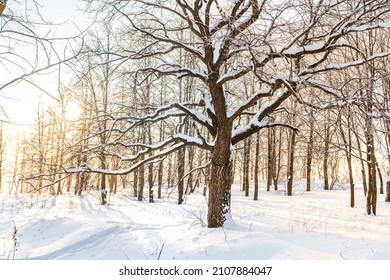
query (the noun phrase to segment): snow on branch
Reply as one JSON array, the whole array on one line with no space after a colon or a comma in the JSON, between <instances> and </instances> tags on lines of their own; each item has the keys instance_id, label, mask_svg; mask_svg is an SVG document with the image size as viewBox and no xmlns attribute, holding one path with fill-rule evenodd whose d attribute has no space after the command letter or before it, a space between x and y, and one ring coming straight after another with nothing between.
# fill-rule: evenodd
<instances>
[{"instance_id":1,"label":"snow on branch","mask_svg":"<svg viewBox=\"0 0 390 280\"><path fill-rule=\"evenodd\" d=\"M358 32L367 31L380 28L390 28L390 22L380 22L380 23L373 25L360 25L351 27L350 31L351 30L353 32Z\"/></svg>"},{"instance_id":2,"label":"snow on branch","mask_svg":"<svg viewBox=\"0 0 390 280\"><path fill-rule=\"evenodd\" d=\"M130 116L115 118L112 126L109 130L109 132L117 132L121 134L125 134L134 128L140 125L148 123L153 123L167 119L173 117L178 117L189 116L192 120L205 127L209 130L213 131L212 121L206 116L197 110L189 107L190 106L203 106L202 103L186 102L177 102L164 105L156 108L154 112L140 117ZM124 129L119 129L115 128L116 124L121 121L126 121L131 123Z\"/></svg>"},{"instance_id":3,"label":"snow on branch","mask_svg":"<svg viewBox=\"0 0 390 280\"><path fill-rule=\"evenodd\" d=\"M314 88L316 88L339 99L345 98L344 97L339 89L337 89L328 85L325 85L313 80L306 79L305 81L304 79L304 84L306 84Z\"/></svg>"},{"instance_id":4,"label":"snow on branch","mask_svg":"<svg viewBox=\"0 0 390 280\"><path fill-rule=\"evenodd\" d=\"M157 67L150 67L139 69L138 68L137 72L149 72L157 74L161 76L165 76L172 75L176 76L178 78L182 78L188 76L201 79L202 81L206 81L208 77L206 74L200 71L187 67L183 67L182 65L171 63L166 63L162 64Z\"/></svg>"},{"instance_id":5,"label":"snow on branch","mask_svg":"<svg viewBox=\"0 0 390 280\"><path fill-rule=\"evenodd\" d=\"M277 126L284 126L289 127L296 130L296 128L286 123L275 123L265 122L262 120L277 108L293 93L290 88L288 88L276 96L270 101L263 105L259 110L252 118L250 122L246 125L242 127L233 129L232 145L234 145L250 136L251 135L266 127Z\"/></svg>"},{"instance_id":6,"label":"snow on branch","mask_svg":"<svg viewBox=\"0 0 390 280\"><path fill-rule=\"evenodd\" d=\"M217 81L218 84L223 84L229 81L238 79L239 78L245 75L251 71L252 69L252 67L240 67L240 69L235 70L228 73L224 75L221 75L221 76Z\"/></svg>"},{"instance_id":7,"label":"snow on branch","mask_svg":"<svg viewBox=\"0 0 390 280\"><path fill-rule=\"evenodd\" d=\"M126 156L115 153L102 151L97 152L104 152L111 155L118 157L123 161L133 161L138 159L142 156L161 149L165 148L166 146L175 144L181 142L187 144L185 145L197 146L203 149L212 150L212 145L206 142L205 138L199 138L187 135L182 133L178 133L171 136L159 142L154 144L134 143L127 144L119 141L116 141L108 143L107 146L114 146L119 145L126 148L137 147L144 148L134 155L130 156Z\"/></svg>"},{"instance_id":8,"label":"snow on branch","mask_svg":"<svg viewBox=\"0 0 390 280\"><path fill-rule=\"evenodd\" d=\"M388 52L383 52L375 54L365 59L358 60L345 63L335 64L326 65L318 67L312 68L307 68L303 70L298 74L302 76L309 74L316 74L333 70L341 70L353 67L362 65L366 63L379 58L383 58L389 56L390 56L390 51Z\"/></svg>"},{"instance_id":9,"label":"snow on branch","mask_svg":"<svg viewBox=\"0 0 390 280\"><path fill-rule=\"evenodd\" d=\"M129 173L135 170L139 167L146 164L157 161L160 161L168 155L182 148L189 146L197 146L203 149L211 150L212 146L195 137L190 136L183 134L176 134L163 141L153 145L147 145L141 144L146 148L143 150L132 156L123 156L116 154L115 155L120 157L124 161L135 161L139 159L144 155L148 155L145 158L132 164L129 168L120 170L110 170L95 168L91 168L84 164L80 167L72 168L65 169L65 173L79 173L83 172L92 173L102 173L112 175L124 175ZM165 148L167 145L171 145L169 147ZM113 155L112 153L109 154Z\"/></svg>"}]
</instances>

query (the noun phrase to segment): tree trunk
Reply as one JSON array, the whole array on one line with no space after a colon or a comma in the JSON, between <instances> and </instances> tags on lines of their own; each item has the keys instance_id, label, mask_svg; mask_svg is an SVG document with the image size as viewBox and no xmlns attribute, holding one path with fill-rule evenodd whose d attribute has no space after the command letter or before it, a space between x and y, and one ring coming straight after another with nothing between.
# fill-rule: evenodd
<instances>
[{"instance_id":1,"label":"tree trunk","mask_svg":"<svg viewBox=\"0 0 390 280\"><path fill-rule=\"evenodd\" d=\"M190 194L194 192L194 176L192 172L188 175L186 190L185 194ZM188 169L191 170L193 169L194 162L194 154L195 152L193 147L189 147L188 150Z\"/></svg>"},{"instance_id":2,"label":"tree trunk","mask_svg":"<svg viewBox=\"0 0 390 280\"><path fill-rule=\"evenodd\" d=\"M347 158L348 169L349 173L350 189L350 206L352 209L355 205L355 188L353 176L352 161L352 157L350 154Z\"/></svg>"},{"instance_id":3,"label":"tree trunk","mask_svg":"<svg viewBox=\"0 0 390 280\"><path fill-rule=\"evenodd\" d=\"M67 182L67 192L69 193L71 188L72 182L73 175L72 177L72 175L68 177Z\"/></svg>"},{"instance_id":4,"label":"tree trunk","mask_svg":"<svg viewBox=\"0 0 390 280\"><path fill-rule=\"evenodd\" d=\"M281 161L282 139L282 129L279 129L279 133L278 150L278 154L276 157L276 149L273 149L273 155L274 161L273 170L273 174L274 190L277 191L278 189L278 185L280 173L281 169L282 169L281 165ZM277 157L277 161L276 159Z\"/></svg>"},{"instance_id":5,"label":"tree trunk","mask_svg":"<svg viewBox=\"0 0 390 280\"><path fill-rule=\"evenodd\" d=\"M172 171L172 156L169 156L168 163L167 181L168 188L171 188L173 184Z\"/></svg>"},{"instance_id":6,"label":"tree trunk","mask_svg":"<svg viewBox=\"0 0 390 280\"><path fill-rule=\"evenodd\" d=\"M377 190L376 181L376 171L375 160L376 162L374 151L373 141L370 141L367 147L367 156L369 180L368 185L366 205L367 207L367 213L368 215L372 214L376 215Z\"/></svg>"},{"instance_id":7,"label":"tree trunk","mask_svg":"<svg viewBox=\"0 0 390 280\"><path fill-rule=\"evenodd\" d=\"M112 175L111 177L110 175L109 183L110 195L112 194L116 194L118 185L118 175Z\"/></svg>"},{"instance_id":8,"label":"tree trunk","mask_svg":"<svg viewBox=\"0 0 390 280\"><path fill-rule=\"evenodd\" d=\"M101 204L104 205L107 203L107 196L106 179L106 175L104 174L102 174L101 179Z\"/></svg>"},{"instance_id":9,"label":"tree trunk","mask_svg":"<svg viewBox=\"0 0 390 280\"><path fill-rule=\"evenodd\" d=\"M103 205L107 204L107 196L106 179L106 174L102 173L101 176L101 190L100 188L101 194L101 204ZM102 161L102 168L103 170L106 169L105 161Z\"/></svg>"},{"instance_id":10,"label":"tree trunk","mask_svg":"<svg viewBox=\"0 0 390 280\"><path fill-rule=\"evenodd\" d=\"M250 140L248 137L244 142L244 149L243 168L243 189L245 193L245 196L249 196L249 188L250 182L249 175L250 153Z\"/></svg>"},{"instance_id":11,"label":"tree trunk","mask_svg":"<svg viewBox=\"0 0 390 280\"><path fill-rule=\"evenodd\" d=\"M185 154L185 148L183 148L178 151L177 161L178 167L177 165L178 179L178 203L179 205L183 203L184 197L184 176L185 160L184 162Z\"/></svg>"},{"instance_id":12,"label":"tree trunk","mask_svg":"<svg viewBox=\"0 0 390 280\"><path fill-rule=\"evenodd\" d=\"M153 163L150 163L148 166L148 178L149 196L149 202L152 203L154 202L154 191L153 187L154 185L153 168ZM148 132L148 140L149 144L152 144L152 134L151 129L149 126L147 130Z\"/></svg>"},{"instance_id":13,"label":"tree trunk","mask_svg":"<svg viewBox=\"0 0 390 280\"><path fill-rule=\"evenodd\" d=\"M232 170L233 164L232 159L233 157L231 147L231 137L232 125L226 125L221 127L217 134L211 160L211 172L209 188L208 215L208 227L211 228L222 227L230 214L231 187L232 181Z\"/></svg>"},{"instance_id":14,"label":"tree trunk","mask_svg":"<svg viewBox=\"0 0 390 280\"><path fill-rule=\"evenodd\" d=\"M359 154L360 162L361 166L361 170L363 185L364 195L367 196L368 185L367 182L365 167L363 156L363 152L362 152L360 140L358 135L356 131L354 129L354 132L356 139L357 146Z\"/></svg>"},{"instance_id":15,"label":"tree trunk","mask_svg":"<svg viewBox=\"0 0 390 280\"><path fill-rule=\"evenodd\" d=\"M163 176L163 162L162 160L159 164L158 169L158 190L157 194L159 200L160 199L162 198L162 192Z\"/></svg>"},{"instance_id":16,"label":"tree trunk","mask_svg":"<svg viewBox=\"0 0 390 280\"><path fill-rule=\"evenodd\" d=\"M296 140L295 142L296 133L295 131L291 131L289 150L288 166L287 179L287 194L288 196L292 196L293 183L294 175L294 166L295 152L295 148Z\"/></svg>"},{"instance_id":17,"label":"tree trunk","mask_svg":"<svg viewBox=\"0 0 390 280\"><path fill-rule=\"evenodd\" d=\"M137 169L133 171L133 195L134 197L138 197L138 173L139 173L138 169Z\"/></svg>"},{"instance_id":18,"label":"tree trunk","mask_svg":"<svg viewBox=\"0 0 390 280\"><path fill-rule=\"evenodd\" d=\"M254 176L254 200L258 200L259 184L259 164L260 146L260 133L257 133L256 138L255 157Z\"/></svg>"},{"instance_id":19,"label":"tree trunk","mask_svg":"<svg viewBox=\"0 0 390 280\"><path fill-rule=\"evenodd\" d=\"M231 186L232 168L232 162L228 161L221 165L213 161L211 165L211 172L213 175L210 181L209 192L208 215L208 227L211 228L222 227L227 218L230 213Z\"/></svg>"},{"instance_id":20,"label":"tree trunk","mask_svg":"<svg viewBox=\"0 0 390 280\"><path fill-rule=\"evenodd\" d=\"M377 194L376 177L376 164L375 149L374 140L373 121L372 117L373 109L373 104L374 78L374 74L372 69L370 69L371 78L370 83L367 90L365 95L362 95L367 99L366 106L365 126L366 130L365 132L366 142L367 156L368 178L368 187L366 200L367 214L369 215L371 214L376 215Z\"/></svg>"},{"instance_id":21,"label":"tree trunk","mask_svg":"<svg viewBox=\"0 0 390 280\"><path fill-rule=\"evenodd\" d=\"M352 158L352 138L350 126L351 113L352 112L348 111L347 120L348 136L348 140L342 127L342 125L340 125L340 131L341 137L343 141L346 154L349 178L350 190L350 206L352 209L355 205L355 188L353 175Z\"/></svg>"},{"instance_id":22,"label":"tree trunk","mask_svg":"<svg viewBox=\"0 0 390 280\"><path fill-rule=\"evenodd\" d=\"M149 195L149 202L152 203L154 202L154 192L153 187L154 183L153 176L153 165L151 162L148 166L148 177Z\"/></svg>"},{"instance_id":23,"label":"tree trunk","mask_svg":"<svg viewBox=\"0 0 390 280\"><path fill-rule=\"evenodd\" d=\"M329 175L328 168L329 154L329 150L330 132L330 126L327 124L325 124L325 130L324 149L324 159L323 163L324 181L324 190L329 190Z\"/></svg>"},{"instance_id":24,"label":"tree trunk","mask_svg":"<svg viewBox=\"0 0 390 280\"><path fill-rule=\"evenodd\" d=\"M376 166L378 175L380 182L380 194L384 194L384 184L382 174L380 170L378 162L376 160Z\"/></svg>"},{"instance_id":25,"label":"tree trunk","mask_svg":"<svg viewBox=\"0 0 390 280\"><path fill-rule=\"evenodd\" d=\"M145 181L144 175L145 173L145 169L144 165L143 165L138 168L138 188L137 199L138 201L142 201L143 200L143 196ZM143 160L143 157L141 157L141 160Z\"/></svg>"},{"instance_id":26,"label":"tree trunk","mask_svg":"<svg viewBox=\"0 0 390 280\"><path fill-rule=\"evenodd\" d=\"M385 202L390 202L390 177L389 177L388 176L386 183L386 197ZM389 175L390 176L390 173Z\"/></svg>"},{"instance_id":27,"label":"tree trunk","mask_svg":"<svg viewBox=\"0 0 390 280\"><path fill-rule=\"evenodd\" d=\"M306 191L309 192L311 191L311 174L312 158L313 148L314 128L314 121L312 118L310 121L310 128L309 137L307 145L306 165Z\"/></svg>"},{"instance_id":28,"label":"tree trunk","mask_svg":"<svg viewBox=\"0 0 390 280\"><path fill-rule=\"evenodd\" d=\"M275 159L273 156L275 148L275 138L273 134L273 129L271 128L269 128L267 132L268 134L268 144L267 163L267 191L271 191L270 190L272 184L274 171L274 165Z\"/></svg>"},{"instance_id":29,"label":"tree trunk","mask_svg":"<svg viewBox=\"0 0 390 280\"><path fill-rule=\"evenodd\" d=\"M80 175L80 181L78 183L77 191L76 195L81 196L82 194L82 192L86 184L86 176L85 172L82 172Z\"/></svg>"}]
</instances>

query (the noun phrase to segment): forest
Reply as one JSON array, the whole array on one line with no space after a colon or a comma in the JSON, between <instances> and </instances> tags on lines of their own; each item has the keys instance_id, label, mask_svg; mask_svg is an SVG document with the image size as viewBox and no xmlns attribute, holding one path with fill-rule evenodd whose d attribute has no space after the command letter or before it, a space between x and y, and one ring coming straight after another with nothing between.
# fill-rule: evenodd
<instances>
[{"instance_id":1,"label":"forest","mask_svg":"<svg viewBox=\"0 0 390 280\"><path fill-rule=\"evenodd\" d=\"M366 215L379 215L378 198L390 202L390 5L388 0L130 0L78 1L87 27L74 27L75 32L72 36L56 34L55 29L62 24L46 21L40 10L45 4L32 1L1 1L0 55L2 76L0 90L17 98L17 87L27 84L41 91L42 97L34 108L31 124L22 130L13 130L14 121L7 117L7 108L3 108L0 139L0 188L3 195L33 194L42 197L54 197L69 194L82 197L92 194L101 205L109 205L112 199L125 193L135 201L152 204L168 200L180 205L195 193L207 199L207 220L201 222L209 228L221 228L235 210L231 203L233 194L257 201L267 192L281 192L287 197L312 191L313 186L329 191L340 189L348 190L348 206L354 209L356 199L364 198ZM48 91L43 88L50 78L54 81L56 90ZM239 185L240 192L232 192L232 185Z\"/></svg>"}]
</instances>

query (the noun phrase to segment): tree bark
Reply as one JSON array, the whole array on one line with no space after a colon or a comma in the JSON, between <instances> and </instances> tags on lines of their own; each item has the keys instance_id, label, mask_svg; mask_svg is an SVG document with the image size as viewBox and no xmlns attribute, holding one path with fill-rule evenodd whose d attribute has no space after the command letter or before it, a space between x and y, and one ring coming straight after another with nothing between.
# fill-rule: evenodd
<instances>
[{"instance_id":1,"label":"tree bark","mask_svg":"<svg viewBox=\"0 0 390 280\"><path fill-rule=\"evenodd\" d=\"M232 163L230 160L225 162L224 164L219 164L213 160L211 166L211 172L213 175L210 181L209 192L208 215L208 227L211 228L222 227L230 214L231 187L232 167Z\"/></svg>"},{"instance_id":2,"label":"tree bark","mask_svg":"<svg viewBox=\"0 0 390 280\"><path fill-rule=\"evenodd\" d=\"M232 181L232 170L233 164L232 160L231 137L232 125L221 126L221 128L217 134L211 160L211 172L209 188L208 215L208 227L211 228L222 227L230 214L231 187Z\"/></svg>"}]
</instances>

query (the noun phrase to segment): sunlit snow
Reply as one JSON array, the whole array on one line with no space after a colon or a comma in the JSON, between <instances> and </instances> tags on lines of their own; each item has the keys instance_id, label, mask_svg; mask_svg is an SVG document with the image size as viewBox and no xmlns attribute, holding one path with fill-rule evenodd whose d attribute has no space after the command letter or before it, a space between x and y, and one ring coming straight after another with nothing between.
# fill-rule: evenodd
<instances>
[{"instance_id":1,"label":"sunlit snow","mask_svg":"<svg viewBox=\"0 0 390 280\"><path fill-rule=\"evenodd\" d=\"M390 204L384 202L385 195L378 195L378 216L369 216L365 214L365 205L363 189L356 189L356 208L349 208L349 191L347 185L339 186L337 190L323 191L319 183L311 193L303 191L303 184L295 185L293 197L286 196L281 183L281 191L264 192L265 187L263 182L259 201L253 201L251 197L245 197L237 185L233 186L232 219L227 222L224 228L210 229L206 227L207 219L206 198L202 196L202 189L195 193L187 196L183 205L177 205L175 197L167 192L163 200L155 199L156 203L140 202L131 197L130 188L109 197L110 204L106 206L99 205L98 193L91 192L80 198L71 194L41 197L30 195L10 196L6 195L0 196L0 260L13 258L14 241L12 235L14 224L17 229L15 259L119 259L155 260L159 257L166 260L179 259L187 260L230 259L322 260L331 259L390 259L389 231L390 227Z\"/></svg>"}]
</instances>

